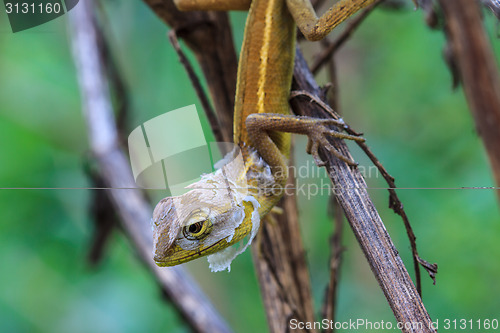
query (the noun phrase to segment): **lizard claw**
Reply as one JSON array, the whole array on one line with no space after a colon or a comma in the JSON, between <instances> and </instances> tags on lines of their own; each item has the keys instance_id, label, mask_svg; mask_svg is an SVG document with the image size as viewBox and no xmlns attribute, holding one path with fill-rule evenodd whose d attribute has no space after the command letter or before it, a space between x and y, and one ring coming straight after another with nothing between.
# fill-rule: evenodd
<instances>
[{"instance_id":1,"label":"lizard claw","mask_svg":"<svg viewBox=\"0 0 500 333\"><path fill-rule=\"evenodd\" d=\"M319 142L311 137L312 136L308 136L308 142L306 150L306 152L312 156L315 162L315 163L318 167L322 167L326 165L326 162L321 159L319 155Z\"/></svg>"},{"instance_id":2,"label":"lizard claw","mask_svg":"<svg viewBox=\"0 0 500 333\"><path fill-rule=\"evenodd\" d=\"M328 136L340 139L347 139L360 142L365 142L364 138L339 132L328 128L327 125L334 125L344 127L345 125L342 120L326 119L317 122L312 126L308 135L309 139L306 152L313 156L315 163L320 167L325 166L326 162L321 159L319 155L319 149L320 145L326 149L336 157L349 165L354 166L358 165L355 161L345 156L335 147L328 141L327 136Z\"/></svg>"}]
</instances>

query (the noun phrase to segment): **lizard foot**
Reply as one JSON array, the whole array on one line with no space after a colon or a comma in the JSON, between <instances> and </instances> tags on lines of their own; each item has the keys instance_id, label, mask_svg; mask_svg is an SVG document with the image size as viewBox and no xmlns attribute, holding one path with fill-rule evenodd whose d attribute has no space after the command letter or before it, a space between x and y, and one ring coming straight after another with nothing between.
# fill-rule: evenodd
<instances>
[{"instance_id":1,"label":"lizard foot","mask_svg":"<svg viewBox=\"0 0 500 333\"><path fill-rule=\"evenodd\" d=\"M312 123L308 132L308 138L307 153L312 155L316 164L320 167L326 165L326 162L321 159L319 155L319 146L323 147L339 159L352 166L357 166L358 164L338 151L338 149L331 144L327 138L328 136L340 139L347 139L360 142L365 142L364 138L339 132L331 129L327 126L332 125L343 127L345 126L342 120L330 119L320 119Z\"/></svg>"}]
</instances>

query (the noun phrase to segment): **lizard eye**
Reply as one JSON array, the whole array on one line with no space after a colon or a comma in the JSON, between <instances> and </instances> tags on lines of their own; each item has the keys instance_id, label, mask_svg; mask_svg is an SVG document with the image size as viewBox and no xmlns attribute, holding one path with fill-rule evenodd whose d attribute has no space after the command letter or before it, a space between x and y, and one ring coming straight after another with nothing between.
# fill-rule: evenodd
<instances>
[{"instance_id":1,"label":"lizard eye","mask_svg":"<svg viewBox=\"0 0 500 333\"><path fill-rule=\"evenodd\" d=\"M191 224L188 229L188 231L192 234L196 234L200 232L202 228L203 225L202 222L196 222L198 223Z\"/></svg>"},{"instance_id":2,"label":"lizard eye","mask_svg":"<svg viewBox=\"0 0 500 333\"><path fill-rule=\"evenodd\" d=\"M202 221L200 221L196 222L184 227L183 230L183 234L186 239L191 240L198 240L202 239L208 235L211 232L212 228L212 224L209 219Z\"/></svg>"}]
</instances>

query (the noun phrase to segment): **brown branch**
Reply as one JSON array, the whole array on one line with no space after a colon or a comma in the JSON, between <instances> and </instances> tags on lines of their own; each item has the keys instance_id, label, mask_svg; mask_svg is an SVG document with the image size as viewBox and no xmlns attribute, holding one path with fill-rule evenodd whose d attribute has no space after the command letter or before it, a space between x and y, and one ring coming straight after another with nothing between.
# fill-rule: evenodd
<instances>
[{"instance_id":1,"label":"brown branch","mask_svg":"<svg viewBox=\"0 0 500 333\"><path fill-rule=\"evenodd\" d=\"M335 58L333 56L328 58L327 65L328 82L323 88L324 92L324 96L328 96L328 101L332 108L340 115L340 96L338 76L337 65ZM327 48L332 44L326 38L321 41L322 46L322 50Z\"/></svg>"},{"instance_id":2,"label":"brown branch","mask_svg":"<svg viewBox=\"0 0 500 333\"><path fill-rule=\"evenodd\" d=\"M94 23L92 1L83 1L70 14L73 33L72 40L74 55L83 102L83 109L87 122L91 150L97 162L101 175L111 189L109 193L121 220L123 226L144 264L152 271L163 291L175 305L190 327L197 332L230 332L229 328L188 274L181 268L160 269L154 263L151 257L152 246L152 238L150 224L151 208L145 200L141 190L122 188L134 188L135 185L128 160L119 147L119 140L108 88L108 81L100 54L96 29Z\"/></svg>"},{"instance_id":3,"label":"brown branch","mask_svg":"<svg viewBox=\"0 0 500 333\"><path fill-rule=\"evenodd\" d=\"M280 206L284 208L284 213L276 216L269 214L261 225L261 229L258 235L258 239L252 247L252 251L262 296L266 310L270 332L284 332L288 331L290 319L294 318L302 322L314 322L314 312L309 275L298 221L298 215L295 194L291 193L283 198ZM288 186L295 186L295 178L292 174L288 181ZM315 332L315 330L301 330L297 329L296 332Z\"/></svg>"},{"instance_id":4,"label":"brown branch","mask_svg":"<svg viewBox=\"0 0 500 333\"><path fill-rule=\"evenodd\" d=\"M337 198L345 213L348 221L392 310L398 322L408 323L415 322L421 323L422 328L405 327L402 332L436 332L430 325L431 320L411 279L398 253L387 232L383 223L366 190L366 184L359 170L350 167L322 149L322 153L325 158L327 170L333 184ZM299 50L298 49L295 64L293 90L304 90L314 95L320 94L320 90L315 82L309 69ZM316 105L302 99L295 98L291 101L292 109L298 114L321 118L329 117L328 113ZM345 143L338 140L332 140L336 147L344 156L351 157Z\"/></svg>"},{"instance_id":5,"label":"brown branch","mask_svg":"<svg viewBox=\"0 0 500 333\"><path fill-rule=\"evenodd\" d=\"M335 322L335 313L336 307L338 286L340 277L340 272L342 261L342 253L344 252L344 248L342 245L342 239L344 216L343 210L334 194L330 198L329 208L334 210L333 213L334 228L334 232L330 239L330 257L329 262L330 278L327 286L325 290L325 295L322 310L322 318L326 319L330 322ZM333 332L335 331L335 326L330 326L322 332L326 333Z\"/></svg>"},{"instance_id":6,"label":"brown branch","mask_svg":"<svg viewBox=\"0 0 500 333\"><path fill-rule=\"evenodd\" d=\"M331 322L335 322L337 296L342 260L342 254L344 250L342 243L344 216L343 210L335 196L335 193L332 193L329 199L329 216L333 217L334 231L330 239L330 253L329 264L330 276L329 281L325 290L325 294L321 313L323 318ZM330 57L327 63L328 74L330 83L327 87L328 91L325 91L324 96L328 92L330 97L328 99L331 106L340 114L340 100L339 87L336 62L334 57ZM322 332L329 333L336 331L334 326L330 326ZM328 47L329 43L326 39L322 39L322 47Z\"/></svg>"},{"instance_id":7,"label":"brown branch","mask_svg":"<svg viewBox=\"0 0 500 333\"><path fill-rule=\"evenodd\" d=\"M487 36L483 27L479 5L476 1L464 0L439 0L445 20L445 32L457 65L464 91L479 134L482 138L490 161L497 186L500 186L500 150L498 146L500 139L500 80L497 65Z\"/></svg>"}]
</instances>

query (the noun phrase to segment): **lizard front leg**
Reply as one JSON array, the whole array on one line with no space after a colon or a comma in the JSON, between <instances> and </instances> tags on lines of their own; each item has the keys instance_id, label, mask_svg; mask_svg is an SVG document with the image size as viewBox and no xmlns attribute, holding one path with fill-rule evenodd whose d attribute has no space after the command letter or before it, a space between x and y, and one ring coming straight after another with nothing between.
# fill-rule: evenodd
<instances>
[{"instance_id":1,"label":"lizard front leg","mask_svg":"<svg viewBox=\"0 0 500 333\"><path fill-rule=\"evenodd\" d=\"M338 25L346 19L361 9L378 1L376 0L341 0L333 5L328 11L318 18L313 7L312 6L310 0L286 0L288 8L300 30L308 40L318 41L322 39L327 35Z\"/></svg>"},{"instance_id":2,"label":"lizard front leg","mask_svg":"<svg viewBox=\"0 0 500 333\"><path fill-rule=\"evenodd\" d=\"M281 177L286 177L287 163L283 154L275 143L272 138L271 133L276 132L283 132L301 134L307 135L309 139L307 148L307 152L312 155L318 167L326 164L319 156L318 150L321 145L338 158L350 165L357 165L355 162L341 154L327 139L328 136L343 139L347 139L362 142L366 141L364 138L343 133L330 129L328 125L334 125L342 128L346 125L341 120L331 119L321 119L309 117L268 113L250 114L246 120L246 127L251 142L251 146L258 150L261 157L270 165L273 175L284 175Z\"/></svg>"}]
</instances>

